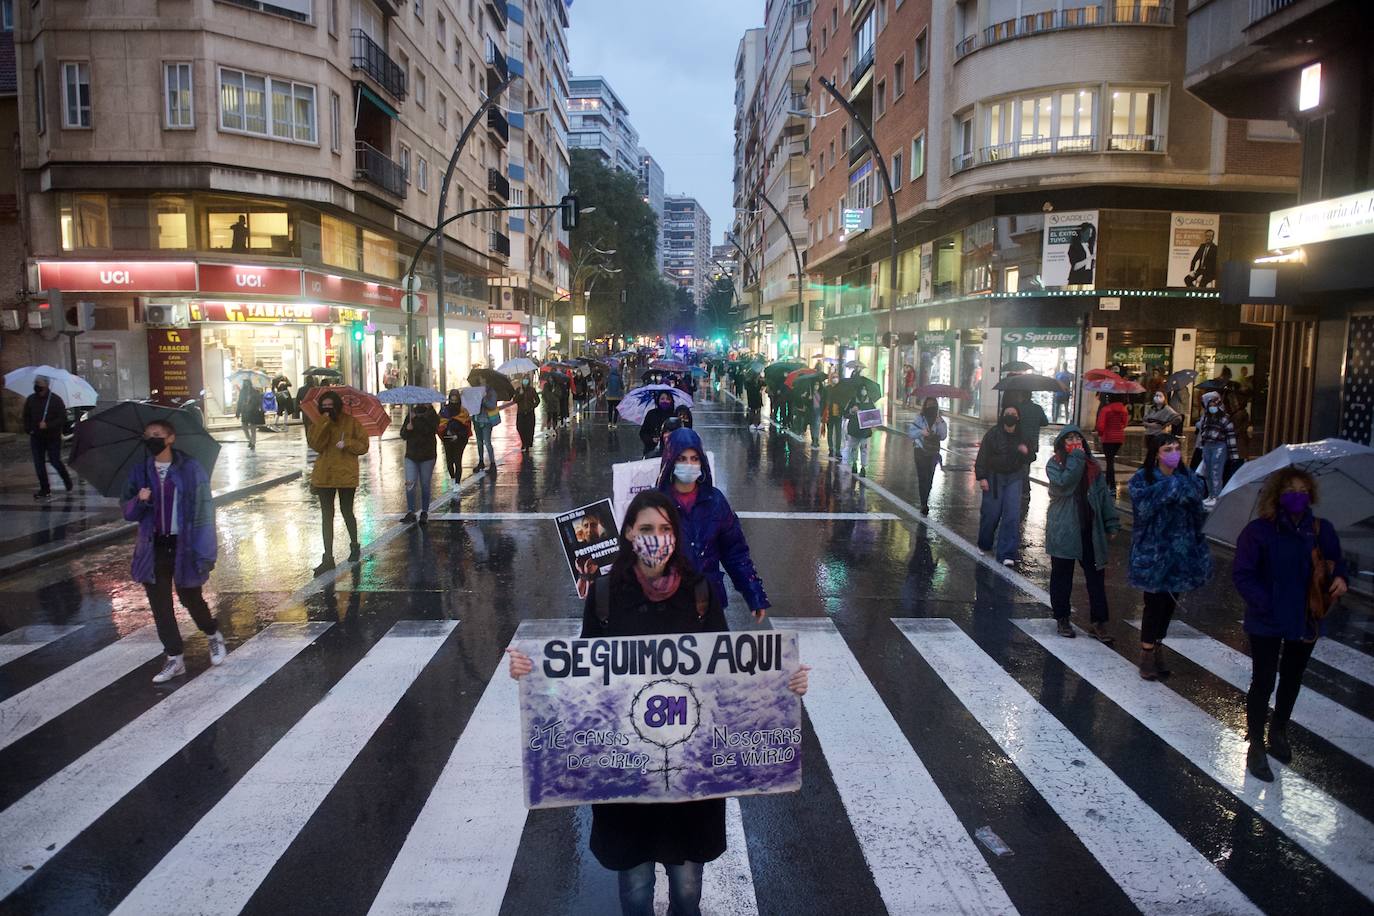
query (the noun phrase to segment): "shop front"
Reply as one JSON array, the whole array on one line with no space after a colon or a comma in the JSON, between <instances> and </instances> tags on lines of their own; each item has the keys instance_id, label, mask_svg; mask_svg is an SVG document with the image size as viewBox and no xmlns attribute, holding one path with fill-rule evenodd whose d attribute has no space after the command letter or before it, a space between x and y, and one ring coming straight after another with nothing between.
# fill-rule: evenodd
<instances>
[{"instance_id":1,"label":"shop front","mask_svg":"<svg viewBox=\"0 0 1374 916\"><path fill-rule=\"evenodd\" d=\"M1074 416L1076 386L1073 381L1077 379L1081 336L1078 327L1023 327L1002 329L1002 367L1014 362L1028 363L1030 373L1061 379L1069 390L1065 395L1041 391L1032 393L1031 397L1052 421Z\"/></svg>"},{"instance_id":2,"label":"shop front","mask_svg":"<svg viewBox=\"0 0 1374 916\"><path fill-rule=\"evenodd\" d=\"M958 363L959 387L971 392L972 397L959 403L959 412L966 416L977 418L981 417L983 397L984 359L984 344L987 336L984 328L966 328L956 332L958 337Z\"/></svg>"},{"instance_id":3,"label":"shop front","mask_svg":"<svg viewBox=\"0 0 1374 916\"><path fill-rule=\"evenodd\" d=\"M953 385L955 377L955 355L956 335L953 331L934 330L917 333L918 351L916 373L916 387L933 384ZM950 400L943 397L940 401L941 410L950 410Z\"/></svg>"}]
</instances>

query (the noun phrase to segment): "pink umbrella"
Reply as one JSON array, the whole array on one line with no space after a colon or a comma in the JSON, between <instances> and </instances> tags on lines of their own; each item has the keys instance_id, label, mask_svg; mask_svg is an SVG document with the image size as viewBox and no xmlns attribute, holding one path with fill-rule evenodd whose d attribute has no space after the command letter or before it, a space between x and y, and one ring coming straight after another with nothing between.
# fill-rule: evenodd
<instances>
[{"instance_id":1,"label":"pink umbrella","mask_svg":"<svg viewBox=\"0 0 1374 916\"><path fill-rule=\"evenodd\" d=\"M1136 395L1145 393L1146 389L1139 383L1123 379L1118 378L1086 381L1083 386L1084 390L1112 394Z\"/></svg>"}]
</instances>

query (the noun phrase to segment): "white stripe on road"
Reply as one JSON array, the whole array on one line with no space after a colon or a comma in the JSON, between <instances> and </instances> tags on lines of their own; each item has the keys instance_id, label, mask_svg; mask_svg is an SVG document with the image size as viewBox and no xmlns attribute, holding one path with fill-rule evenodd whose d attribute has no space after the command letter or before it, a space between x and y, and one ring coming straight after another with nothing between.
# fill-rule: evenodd
<instances>
[{"instance_id":1,"label":"white stripe on road","mask_svg":"<svg viewBox=\"0 0 1374 916\"><path fill-rule=\"evenodd\" d=\"M154 626L148 625L137 630L0 703L0 750L8 746L162 653L162 646Z\"/></svg>"},{"instance_id":2,"label":"white stripe on road","mask_svg":"<svg viewBox=\"0 0 1374 916\"><path fill-rule=\"evenodd\" d=\"M1335 745L1367 765L1374 766L1374 723L1331 699L1310 689L1299 692L1292 714L1292 721ZM1252 666L1249 656L1208 636L1185 623L1172 621L1165 644L1171 650L1186 658L1242 691L1248 690L1251 678ZM1139 628L1140 620L1130 620L1130 625Z\"/></svg>"},{"instance_id":3,"label":"white stripe on road","mask_svg":"<svg viewBox=\"0 0 1374 916\"><path fill-rule=\"evenodd\" d=\"M735 514L745 520L876 521L892 521L900 518L894 514L879 512L812 512L740 511ZM546 521L555 519L562 513L540 512L506 513L498 512L466 512L452 513L434 513L428 516L430 521L469 521L476 522L499 521ZM387 517L402 518L399 513Z\"/></svg>"},{"instance_id":4,"label":"white stripe on road","mask_svg":"<svg viewBox=\"0 0 1374 916\"><path fill-rule=\"evenodd\" d=\"M774 628L799 632L801 659L813 666L810 688L803 701L828 762L837 789L882 899L890 914L1010 913L1016 910L974 842L946 800L831 621L825 618L772 618Z\"/></svg>"},{"instance_id":5,"label":"white stripe on road","mask_svg":"<svg viewBox=\"0 0 1374 916\"><path fill-rule=\"evenodd\" d=\"M1374 899L1374 825L1287 767L1270 760L1277 779L1271 785L1249 776L1246 767L1247 742L1238 734L1161 683L1141 680L1136 665L1100 643L1087 638L1067 639L1057 636L1053 619L1012 620L1036 642L1232 794L1368 898Z\"/></svg>"},{"instance_id":6,"label":"white stripe on road","mask_svg":"<svg viewBox=\"0 0 1374 916\"><path fill-rule=\"evenodd\" d=\"M1258 909L1201 854L1184 839L951 620L945 619L900 619L893 622L1099 862L1142 913L1198 913L1221 914L1258 913Z\"/></svg>"},{"instance_id":7,"label":"white stripe on road","mask_svg":"<svg viewBox=\"0 0 1374 916\"><path fill-rule=\"evenodd\" d=\"M1321 662L1365 683L1374 685L1374 657L1350 646L1330 638L1321 638L1315 645L1312 657Z\"/></svg>"},{"instance_id":8,"label":"white stripe on road","mask_svg":"<svg viewBox=\"0 0 1374 916\"><path fill-rule=\"evenodd\" d=\"M18 628L0 637L0 665L6 664L80 629L81 625L66 626L58 625L31 625Z\"/></svg>"},{"instance_id":9,"label":"white stripe on road","mask_svg":"<svg viewBox=\"0 0 1374 916\"><path fill-rule=\"evenodd\" d=\"M0 813L0 835L6 838L0 846L0 899L8 895L129 792L325 632L332 624L325 622L273 624L237 648L221 666L207 670Z\"/></svg>"},{"instance_id":10,"label":"white stripe on road","mask_svg":"<svg viewBox=\"0 0 1374 916\"><path fill-rule=\"evenodd\" d=\"M457 625L457 621L399 620L233 787L157 865L114 911L119 914L179 916L189 908L201 916L239 913L345 771Z\"/></svg>"},{"instance_id":11,"label":"white stripe on road","mask_svg":"<svg viewBox=\"0 0 1374 916\"><path fill-rule=\"evenodd\" d=\"M736 797L726 798L726 849L721 857L705 866L703 874L700 912L714 916L757 916L758 909L739 801ZM656 868L655 897L655 916L667 916L669 903L666 870L660 864Z\"/></svg>"}]
</instances>

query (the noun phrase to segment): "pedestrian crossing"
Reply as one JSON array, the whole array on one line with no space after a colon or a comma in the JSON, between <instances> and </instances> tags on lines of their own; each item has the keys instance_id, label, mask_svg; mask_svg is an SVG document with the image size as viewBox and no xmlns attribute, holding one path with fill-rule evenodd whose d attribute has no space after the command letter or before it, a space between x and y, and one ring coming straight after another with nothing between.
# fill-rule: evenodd
<instances>
[{"instance_id":1,"label":"pedestrian crossing","mask_svg":"<svg viewBox=\"0 0 1374 916\"><path fill-rule=\"evenodd\" d=\"M1001 635L948 618L884 619L859 635L828 617L776 617L771 627L798 632L802 659L814 669L803 709L822 759L805 761L802 800L822 787L836 796L844 816L823 834L792 838L821 850L852 842L863 868L855 874L788 874L803 903L786 906L756 892L764 870L788 869L764 834L794 829L761 804L727 803L728 852L704 871L703 912L720 916L843 911L844 888L860 881L892 914L1009 913L1046 910L1061 891L1056 873L1027 877L1026 865L1089 858L1133 907L1146 914L1279 912L1306 903L1342 912L1369 907L1374 899L1374 830L1367 803L1307 761L1274 766L1277 780L1265 785L1246 775L1244 737L1165 683L1141 681L1127 648L1058 637L1049 619L998 621ZM396 620L332 676L332 685L200 811L137 874L120 876L102 911L129 914L262 912L255 899L270 883L278 900L287 851L344 843L318 815L356 761L369 754L399 704L440 660L460 655L481 694L417 798L409 830L398 836L358 909L376 915L509 913L516 867L535 830L557 830L570 860L588 859L575 808L545 811L536 824L523 806L517 687L495 645L453 620ZM227 663L192 677L0 811L0 911L33 890L30 880L71 864L57 859L129 795L232 710L274 703L273 678L307 662L301 655L339 623L274 623L234 649ZM1178 772L1151 776L1249 811L1292 844L1292 854L1271 863L1290 896L1275 896L1248 870L1211 847L1126 771L1108 736L1084 732L1058 707L1027 690L1025 672L1060 669L1083 683L1077 701L1104 704L1138 725L1163 758L1178 756ZM157 657L156 635L146 627L113 641L0 704L0 750L48 739L92 697L153 687L125 677ZM1052 814L1031 833L1071 836L1080 851L1019 847L1002 859L974 838L1002 787L988 785L985 799L951 799L957 762L913 744L911 729L977 728L995 770L1016 775ZM1363 742L1370 719L1307 686L1293 724L1327 740L1351 767L1369 767ZM1168 642L1183 657L1243 692L1245 654L1177 621ZM927 667L953 701L910 707L883 672L913 672ZM525 620L512 635L519 639L573 635L579 620ZM1349 646L1324 640L1332 666L1356 679L1370 657ZM62 638L68 631L26 634L8 645ZM581 912L614 912L615 901L587 901ZM666 912L666 881L659 881L657 910ZM316 912L303 886L298 912ZM388 787L369 785L384 800Z\"/></svg>"},{"instance_id":2,"label":"pedestrian crossing","mask_svg":"<svg viewBox=\"0 0 1374 916\"><path fill-rule=\"evenodd\" d=\"M75 632L82 627L79 626L41 625L32 625L18 628L0 637L0 665L6 664Z\"/></svg>"}]
</instances>

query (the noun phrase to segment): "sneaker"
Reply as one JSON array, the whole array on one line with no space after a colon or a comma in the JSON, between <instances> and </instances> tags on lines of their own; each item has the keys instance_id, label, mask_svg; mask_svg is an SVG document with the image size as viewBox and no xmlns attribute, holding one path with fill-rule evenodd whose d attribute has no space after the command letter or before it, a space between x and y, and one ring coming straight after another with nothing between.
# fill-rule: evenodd
<instances>
[{"instance_id":1,"label":"sneaker","mask_svg":"<svg viewBox=\"0 0 1374 916\"><path fill-rule=\"evenodd\" d=\"M425 525L428 521L429 515L427 511L423 511L419 514L418 521L420 525Z\"/></svg>"},{"instance_id":2,"label":"sneaker","mask_svg":"<svg viewBox=\"0 0 1374 916\"><path fill-rule=\"evenodd\" d=\"M1013 568L1015 565L1015 560L1011 558L1006 558L1001 560L1001 564L1005 567L1009 568Z\"/></svg>"},{"instance_id":3,"label":"sneaker","mask_svg":"<svg viewBox=\"0 0 1374 916\"><path fill-rule=\"evenodd\" d=\"M1275 777L1269 764L1263 741L1252 741L1249 745L1247 756L1247 771L1256 778L1264 782L1273 782Z\"/></svg>"},{"instance_id":4,"label":"sneaker","mask_svg":"<svg viewBox=\"0 0 1374 916\"><path fill-rule=\"evenodd\" d=\"M51 492L48 490L38 490L33 495L33 500L40 501L51 499Z\"/></svg>"},{"instance_id":5,"label":"sneaker","mask_svg":"<svg viewBox=\"0 0 1374 916\"><path fill-rule=\"evenodd\" d=\"M403 516L402 520L403 524L410 524L416 522L416 516L413 511L409 511Z\"/></svg>"},{"instance_id":6,"label":"sneaker","mask_svg":"<svg viewBox=\"0 0 1374 916\"><path fill-rule=\"evenodd\" d=\"M1076 634L1069 620L1066 616L1065 618L1056 618L1057 634L1062 637L1069 638L1076 638Z\"/></svg>"},{"instance_id":7,"label":"sneaker","mask_svg":"<svg viewBox=\"0 0 1374 916\"><path fill-rule=\"evenodd\" d=\"M74 484L72 480L69 479L64 481L64 487L65 491L70 493L74 489Z\"/></svg>"},{"instance_id":8,"label":"sneaker","mask_svg":"<svg viewBox=\"0 0 1374 916\"><path fill-rule=\"evenodd\" d=\"M1292 753L1286 732L1286 724L1271 723L1268 730L1267 745L1268 753L1282 763L1289 763L1292 758Z\"/></svg>"},{"instance_id":9,"label":"sneaker","mask_svg":"<svg viewBox=\"0 0 1374 916\"><path fill-rule=\"evenodd\" d=\"M357 562L361 556L361 546L357 543L352 543L350 547L350 551L348 555L348 562Z\"/></svg>"},{"instance_id":10,"label":"sneaker","mask_svg":"<svg viewBox=\"0 0 1374 916\"><path fill-rule=\"evenodd\" d=\"M220 666L227 656L227 649L222 632L217 631L208 637L209 649L209 658L211 666Z\"/></svg>"},{"instance_id":11,"label":"sneaker","mask_svg":"<svg viewBox=\"0 0 1374 916\"><path fill-rule=\"evenodd\" d=\"M156 684L166 683L177 677L184 676L186 672L183 655L167 656L165 664L159 673L153 677L152 682Z\"/></svg>"},{"instance_id":12,"label":"sneaker","mask_svg":"<svg viewBox=\"0 0 1374 916\"><path fill-rule=\"evenodd\" d=\"M334 569L336 565L333 557L325 557L319 565L314 568L314 575L318 577Z\"/></svg>"},{"instance_id":13,"label":"sneaker","mask_svg":"<svg viewBox=\"0 0 1374 916\"><path fill-rule=\"evenodd\" d=\"M1107 631L1104 625L1099 622L1092 622L1087 630L1092 637L1105 645L1109 645L1114 642L1114 638Z\"/></svg>"},{"instance_id":14,"label":"sneaker","mask_svg":"<svg viewBox=\"0 0 1374 916\"><path fill-rule=\"evenodd\" d=\"M1203 508L1210 509L1214 508L1217 502L1217 499L1213 497L1214 498L1208 498L1203 500Z\"/></svg>"},{"instance_id":15,"label":"sneaker","mask_svg":"<svg viewBox=\"0 0 1374 916\"><path fill-rule=\"evenodd\" d=\"M473 469L474 473L479 472L485 470L485 463L478 463Z\"/></svg>"}]
</instances>

